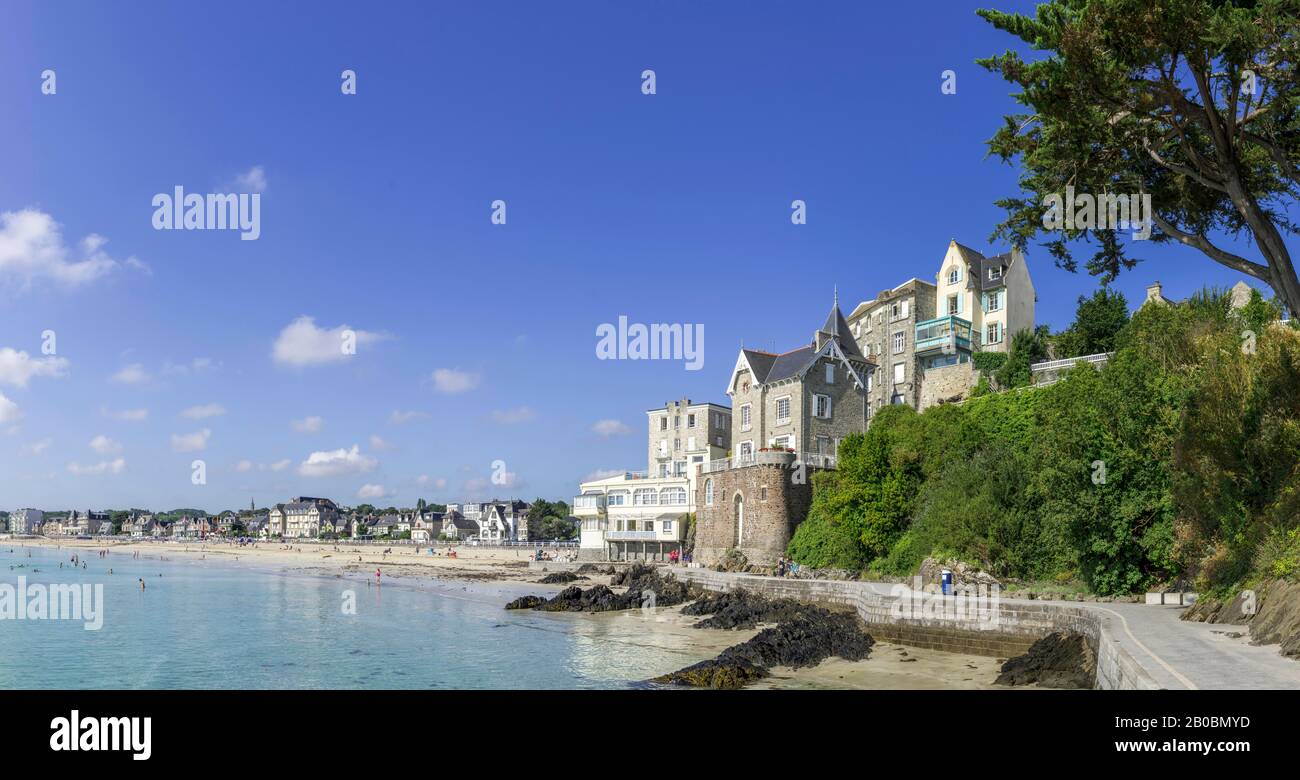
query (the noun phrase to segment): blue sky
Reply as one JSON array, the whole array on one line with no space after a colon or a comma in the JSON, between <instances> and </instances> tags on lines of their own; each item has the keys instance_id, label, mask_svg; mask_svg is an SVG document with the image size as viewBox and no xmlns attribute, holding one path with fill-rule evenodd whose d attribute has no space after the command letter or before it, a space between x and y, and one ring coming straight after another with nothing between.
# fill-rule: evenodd
<instances>
[{"instance_id":1,"label":"blue sky","mask_svg":"<svg viewBox=\"0 0 1300 780\"><path fill-rule=\"evenodd\" d=\"M0 214L0 492L0 508L259 506L303 494L397 506L504 495L572 497L579 480L602 469L645 469L645 410L678 397L721 402L739 344L783 350L802 344L823 321L836 285L844 310L912 276L931 280L950 238L988 252L997 198L1015 193L1015 171L985 156L984 142L1013 105L1007 84L972 63L1011 44L963 3L572 3L312 4L74 3L6 4L0 19L9 36L0 53ZM180 185L190 192L261 192L261 238L247 242L231 231L155 231L151 199ZM624 315L632 321L704 324L704 370L686 371L680 361L598 361L595 329ZM1189 249L1142 247L1145 262L1115 285L1136 303L1154 278L1175 298L1241 278ZM1096 279L1055 269L1043 249L1030 248L1040 321L1061 329ZM345 325L363 335L354 357L321 350ZM513 486L488 485L494 460L504 461ZM357 95L340 94L341 70L356 70ZM808 224L791 225L790 202L806 200ZM957 94L940 94L940 72L957 71ZM641 71L656 70L657 95L641 94ZM507 225L492 225L490 203L507 201ZM191 461L206 461L207 484L192 485ZM57 94L41 94L42 70L56 71ZM44 331L55 332L57 354L41 354Z\"/></svg>"}]
</instances>

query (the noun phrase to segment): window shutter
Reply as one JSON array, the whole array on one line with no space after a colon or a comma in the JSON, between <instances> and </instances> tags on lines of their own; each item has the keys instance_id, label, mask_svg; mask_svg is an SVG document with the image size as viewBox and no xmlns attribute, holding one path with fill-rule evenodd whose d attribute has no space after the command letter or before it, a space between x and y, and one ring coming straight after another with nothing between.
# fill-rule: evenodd
<instances>
[{"instance_id":1,"label":"window shutter","mask_svg":"<svg viewBox=\"0 0 1300 780\"><path fill-rule=\"evenodd\" d=\"M963 313L963 301L964 295L958 294L956 298L957 302L957 314L959 315Z\"/></svg>"},{"instance_id":2,"label":"window shutter","mask_svg":"<svg viewBox=\"0 0 1300 780\"><path fill-rule=\"evenodd\" d=\"M901 305L901 315L904 319L909 315L909 301L904 300Z\"/></svg>"}]
</instances>

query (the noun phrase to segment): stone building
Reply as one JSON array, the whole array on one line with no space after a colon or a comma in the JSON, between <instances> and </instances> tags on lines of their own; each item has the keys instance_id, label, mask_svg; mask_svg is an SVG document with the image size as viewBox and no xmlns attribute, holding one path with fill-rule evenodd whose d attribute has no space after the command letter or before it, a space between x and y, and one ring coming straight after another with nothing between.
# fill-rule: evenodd
<instances>
[{"instance_id":1,"label":"stone building","mask_svg":"<svg viewBox=\"0 0 1300 780\"><path fill-rule=\"evenodd\" d=\"M648 463L651 467L650 474L657 477L684 476L693 477L699 465L709 460L723 457L730 444L731 409L715 403L693 403L687 398L648 411Z\"/></svg>"},{"instance_id":2,"label":"stone building","mask_svg":"<svg viewBox=\"0 0 1300 780\"><path fill-rule=\"evenodd\" d=\"M732 549L740 550L752 563L768 564L783 553L796 527L805 518L811 501L811 470L834 467L839 441L849 434L866 430L867 384L877 366L861 352L836 301L823 327L816 331L810 344L781 354L742 349L727 389L734 402L731 457L705 464L696 491L697 513L695 559L707 565L716 562Z\"/></svg>"},{"instance_id":3,"label":"stone building","mask_svg":"<svg viewBox=\"0 0 1300 780\"><path fill-rule=\"evenodd\" d=\"M867 383L867 419L886 405L903 403L919 409L921 388L921 377L915 346L916 324L933 317L936 303L936 285L913 278L891 289L883 291L872 300L858 305L847 319L857 345L864 356L879 365L880 369Z\"/></svg>"}]
</instances>

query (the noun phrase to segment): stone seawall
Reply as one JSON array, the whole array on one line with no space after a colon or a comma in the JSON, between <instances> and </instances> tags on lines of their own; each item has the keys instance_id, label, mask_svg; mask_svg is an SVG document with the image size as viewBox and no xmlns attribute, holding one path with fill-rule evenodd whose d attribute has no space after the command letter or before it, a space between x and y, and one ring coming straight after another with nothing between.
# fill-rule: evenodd
<instances>
[{"instance_id":1,"label":"stone seawall","mask_svg":"<svg viewBox=\"0 0 1300 780\"><path fill-rule=\"evenodd\" d=\"M999 598L993 619L986 613L981 620L956 615L956 598L928 595L925 600L934 608L907 615L906 605L888 584L850 581L787 579L747 574L724 573L700 568L671 567L678 578L718 592L739 588L773 597L786 597L815 603L852 608L870 626L868 630L878 639L927 649L1004 658L1022 654L1034 641L1055 631L1075 632L1087 637L1097 655L1097 689L1158 689L1155 679L1115 640L1112 620L1118 617L1101 607Z\"/></svg>"}]
</instances>

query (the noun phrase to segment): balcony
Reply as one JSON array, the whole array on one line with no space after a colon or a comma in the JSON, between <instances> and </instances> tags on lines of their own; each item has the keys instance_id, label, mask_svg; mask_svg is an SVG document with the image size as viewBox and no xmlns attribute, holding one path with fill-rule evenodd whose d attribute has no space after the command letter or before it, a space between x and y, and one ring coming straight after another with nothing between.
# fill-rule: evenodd
<instances>
[{"instance_id":1,"label":"balcony","mask_svg":"<svg viewBox=\"0 0 1300 780\"><path fill-rule=\"evenodd\" d=\"M805 452L797 456L795 452L772 451L761 451L735 457L710 461L703 465L702 473L709 474L754 465L774 465L786 467L792 467L799 464L813 468L836 469L836 455Z\"/></svg>"},{"instance_id":2,"label":"balcony","mask_svg":"<svg viewBox=\"0 0 1300 780\"><path fill-rule=\"evenodd\" d=\"M607 531L605 535L606 540L611 541L655 541L659 539L658 534L654 531Z\"/></svg>"},{"instance_id":3,"label":"balcony","mask_svg":"<svg viewBox=\"0 0 1300 780\"><path fill-rule=\"evenodd\" d=\"M918 356L938 352L946 354L955 354L959 351L970 352L972 348L972 322L953 315L949 315L917 323L915 331L915 352Z\"/></svg>"},{"instance_id":4,"label":"balcony","mask_svg":"<svg viewBox=\"0 0 1300 780\"><path fill-rule=\"evenodd\" d=\"M605 496L601 494L587 494L574 497L573 505L574 510L584 510L595 511L605 506Z\"/></svg>"}]
</instances>

